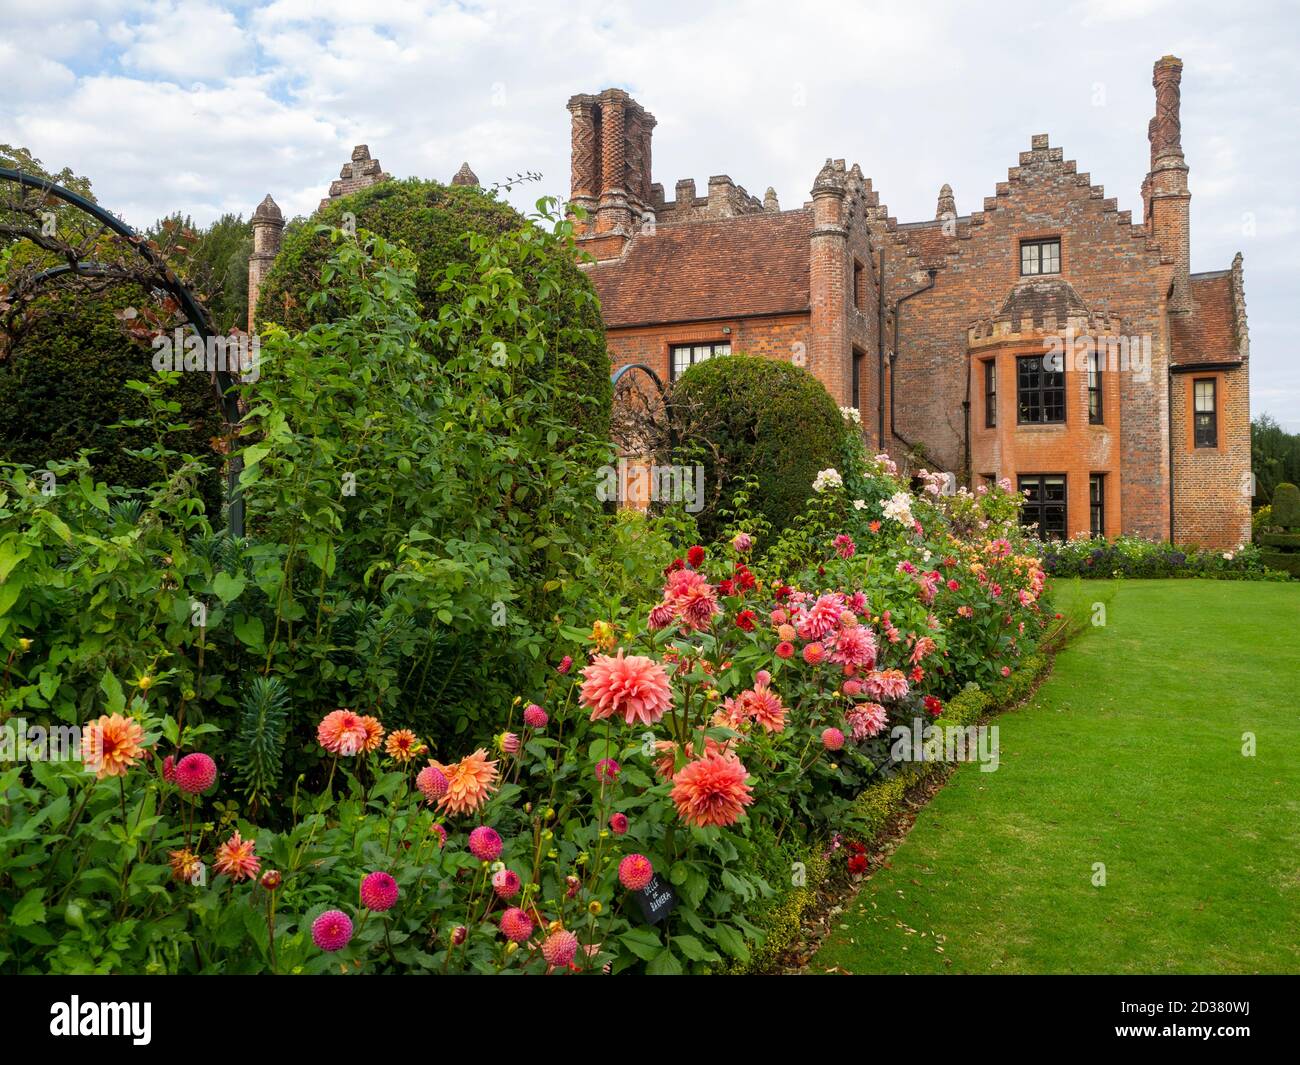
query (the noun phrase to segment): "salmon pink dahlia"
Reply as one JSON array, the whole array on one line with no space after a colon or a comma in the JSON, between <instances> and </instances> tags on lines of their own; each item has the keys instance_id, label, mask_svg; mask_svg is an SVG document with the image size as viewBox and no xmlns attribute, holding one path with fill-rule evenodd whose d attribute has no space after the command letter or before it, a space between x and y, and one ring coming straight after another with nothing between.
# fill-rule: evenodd
<instances>
[{"instance_id":1,"label":"salmon pink dahlia","mask_svg":"<svg viewBox=\"0 0 1300 1065\"><path fill-rule=\"evenodd\" d=\"M793 644L788 641L782 641L776 645L774 652L777 658L784 659L788 659L793 656L795 649Z\"/></svg>"},{"instance_id":2,"label":"salmon pink dahlia","mask_svg":"<svg viewBox=\"0 0 1300 1065\"><path fill-rule=\"evenodd\" d=\"M191 795L197 795L207 790L215 781L217 773L216 764L209 755L198 752L193 752L181 758L174 768L174 780L180 790Z\"/></svg>"},{"instance_id":3,"label":"salmon pink dahlia","mask_svg":"<svg viewBox=\"0 0 1300 1065\"><path fill-rule=\"evenodd\" d=\"M542 944L541 951L548 964L554 967L565 967L572 963L577 951L578 943L576 936L567 930L561 929L550 934Z\"/></svg>"},{"instance_id":4,"label":"salmon pink dahlia","mask_svg":"<svg viewBox=\"0 0 1300 1065\"><path fill-rule=\"evenodd\" d=\"M312 938L318 949L329 952L336 952L345 949L352 938L353 928L351 919L343 911L335 909L324 911L312 924Z\"/></svg>"},{"instance_id":5,"label":"salmon pink dahlia","mask_svg":"<svg viewBox=\"0 0 1300 1065\"><path fill-rule=\"evenodd\" d=\"M537 704L533 703L527 706L523 713L523 719L525 724L534 729L542 729L546 727L548 723L548 716L542 707Z\"/></svg>"},{"instance_id":6,"label":"salmon pink dahlia","mask_svg":"<svg viewBox=\"0 0 1300 1065\"><path fill-rule=\"evenodd\" d=\"M713 825L724 827L733 824L753 801L750 787L746 784L747 770L734 755L709 752L700 759L690 762L675 774L671 796L682 819L690 824L702 827Z\"/></svg>"},{"instance_id":7,"label":"salmon pink dahlia","mask_svg":"<svg viewBox=\"0 0 1300 1065\"><path fill-rule=\"evenodd\" d=\"M803 649L802 656L805 662L811 665L815 665L821 662L825 655L824 645L815 642L806 644Z\"/></svg>"},{"instance_id":8,"label":"salmon pink dahlia","mask_svg":"<svg viewBox=\"0 0 1300 1065\"><path fill-rule=\"evenodd\" d=\"M629 724L639 722L646 725L656 724L671 706L672 692L668 677L659 663L645 656L626 656L621 648L615 657L599 654L583 671L584 681L581 691L581 703L591 709L591 721L619 715Z\"/></svg>"},{"instance_id":9,"label":"salmon pink dahlia","mask_svg":"<svg viewBox=\"0 0 1300 1065\"><path fill-rule=\"evenodd\" d=\"M143 746L144 730L141 724L132 718L117 714L102 716L85 727L82 748L83 760L86 770L95 772L98 780L108 777L120 777L141 760L144 754Z\"/></svg>"},{"instance_id":10,"label":"salmon pink dahlia","mask_svg":"<svg viewBox=\"0 0 1300 1065\"><path fill-rule=\"evenodd\" d=\"M346 757L355 755L366 749L370 737L365 718L346 709L338 709L329 714L318 724L318 741L323 748L333 754Z\"/></svg>"},{"instance_id":11,"label":"salmon pink dahlia","mask_svg":"<svg viewBox=\"0 0 1300 1065\"><path fill-rule=\"evenodd\" d=\"M428 802L433 803L447 792L448 786L447 778L436 764L431 764L420 771L416 779L416 783Z\"/></svg>"},{"instance_id":12,"label":"salmon pink dahlia","mask_svg":"<svg viewBox=\"0 0 1300 1065\"><path fill-rule=\"evenodd\" d=\"M254 854L255 840L243 841L237 829L228 841L218 847L213 865L217 873L228 875L235 881L255 878L260 870L260 861Z\"/></svg>"},{"instance_id":13,"label":"salmon pink dahlia","mask_svg":"<svg viewBox=\"0 0 1300 1065\"><path fill-rule=\"evenodd\" d=\"M616 835L623 835L628 831L629 823L628 819L625 814L620 812L613 814L610 818L609 823L611 831Z\"/></svg>"},{"instance_id":14,"label":"salmon pink dahlia","mask_svg":"<svg viewBox=\"0 0 1300 1065\"><path fill-rule=\"evenodd\" d=\"M648 886L654 875L653 865L647 858L639 854L630 854L622 859L618 868L619 880L628 891L642 891Z\"/></svg>"},{"instance_id":15,"label":"salmon pink dahlia","mask_svg":"<svg viewBox=\"0 0 1300 1065\"><path fill-rule=\"evenodd\" d=\"M876 699L899 699L907 695L909 688L906 676L899 670L894 669L869 673L865 681L866 691Z\"/></svg>"},{"instance_id":16,"label":"salmon pink dahlia","mask_svg":"<svg viewBox=\"0 0 1300 1065\"><path fill-rule=\"evenodd\" d=\"M501 854L503 847L503 841L499 834L489 826L479 826L470 833L468 843L469 849L473 855L483 861L495 861Z\"/></svg>"},{"instance_id":17,"label":"salmon pink dahlia","mask_svg":"<svg viewBox=\"0 0 1300 1065\"><path fill-rule=\"evenodd\" d=\"M523 943L533 934L533 924L523 909L513 907L506 910L502 915L499 925L503 935L512 942Z\"/></svg>"},{"instance_id":18,"label":"salmon pink dahlia","mask_svg":"<svg viewBox=\"0 0 1300 1065\"><path fill-rule=\"evenodd\" d=\"M398 901L399 891L398 885L391 875L382 871L373 871L362 880L360 887L360 897L362 904L372 911L381 912L391 909Z\"/></svg>"},{"instance_id":19,"label":"salmon pink dahlia","mask_svg":"<svg viewBox=\"0 0 1300 1065\"><path fill-rule=\"evenodd\" d=\"M479 748L458 762L447 766L437 766L447 780L447 789L437 800L438 807L450 813L459 814L472 813L484 804L493 792L498 789L497 776L497 763L488 759L486 750Z\"/></svg>"}]
</instances>

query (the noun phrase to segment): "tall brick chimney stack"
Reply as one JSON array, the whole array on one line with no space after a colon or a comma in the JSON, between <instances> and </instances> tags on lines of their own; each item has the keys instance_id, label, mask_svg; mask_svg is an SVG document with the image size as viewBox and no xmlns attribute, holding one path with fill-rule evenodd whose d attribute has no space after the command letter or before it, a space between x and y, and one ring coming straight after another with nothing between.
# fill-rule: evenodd
<instances>
[{"instance_id":1,"label":"tall brick chimney stack","mask_svg":"<svg viewBox=\"0 0 1300 1065\"><path fill-rule=\"evenodd\" d=\"M814 225L810 239L810 273L811 335L806 368L820 378L838 405L851 405L849 344L847 328L847 305L852 296L852 280L845 213L848 178L844 160L828 159L816 177L811 193Z\"/></svg>"},{"instance_id":2,"label":"tall brick chimney stack","mask_svg":"<svg viewBox=\"0 0 1300 1065\"><path fill-rule=\"evenodd\" d=\"M255 210L251 220L253 247L249 262L248 285L248 333L254 332L256 310L260 289L280 249L285 222L282 212L269 193Z\"/></svg>"},{"instance_id":3,"label":"tall brick chimney stack","mask_svg":"<svg viewBox=\"0 0 1300 1065\"><path fill-rule=\"evenodd\" d=\"M657 120L624 91L613 87L595 95L581 93L570 98L567 105L572 117L571 148L571 203L582 207L588 216L579 233L585 236L609 234L630 237L643 223L654 219L651 149L652 133Z\"/></svg>"},{"instance_id":4,"label":"tall brick chimney stack","mask_svg":"<svg viewBox=\"0 0 1300 1065\"><path fill-rule=\"evenodd\" d=\"M1144 184L1144 197L1152 234L1165 253L1173 256L1175 266L1169 305L1170 314L1187 314L1191 309L1189 285L1190 265L1190 194L1188 182L1188 170L1181 143L1180 86L1183 63L1177 57L1166 55L1154 63L1153 82L1156 98L1156 113L1149 123L1150 171Z\"/></svg>"}]
</instances>

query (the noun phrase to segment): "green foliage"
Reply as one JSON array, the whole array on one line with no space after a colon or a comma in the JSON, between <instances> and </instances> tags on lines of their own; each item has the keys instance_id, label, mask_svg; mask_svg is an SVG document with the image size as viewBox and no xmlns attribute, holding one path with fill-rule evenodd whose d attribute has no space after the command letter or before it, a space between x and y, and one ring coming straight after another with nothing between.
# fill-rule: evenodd
<instances>
[{"instance_id":1,"label":"green foliage","mask_svg":"<svg viewBox=\"0 0 1300 1065\"><path fill-rule=\"evenodd\" d=\"M272 321L294 333L342 314L341 293L333 292L327 278L322 292L321 279L334 252L324 227L342 227L345 213L353 215L356 226L411 250L416 271L414 298L421 317L434 320L461 298L460 280L481 263L472 241L512 236L497 244L500 259L493 265L505 286L486 284L485 295L512 300L511 313L520 314L524 304L533 304L545 312L544 358L562 365L564 384L547 398L560 414L559 422L575 425L603 441L609 436L610 366L595 290L577 267L573 247L525 228L523 218L509 206L480 189L413 179L383 182L328 204L313 219L319 224L286 229L281 249L259 297L259 329ZM571 235L570 223L558 223L557 235Z\"/></svg>"},{"instance_id":2,"label":"green foliage","mask_svg":"<svg viewBox=\"0 0 1300 1065\"><path fill-rule=\"evenodd\" d=\"M1282 483L1300 483L1300 434L1286 432L1270 415L1264 414L1251 422L1252 470L1255 476L1255 505L1265 505L1273 501L1275 488Z\"/></svg>"},{"instance_id":3,"label":"green foliage","mask_svg":"<svg viewBox=\"0 0 1300 1065\"><path fill-rule=\"evenodd\" d=\"M191 218L178 213L156 223L147 235L161 239L166 222L193 236L190 245L184 248L185 255L183 279L197 294L210 313L216 330L225 334L233 328L246 331L248 324L248 264L252 249L252 226L240 215L224 214L206 227L197 227Z\"/></svg>"},{"instance_id":4,"label":"green foliage","mask_svg":"<svg viewBox=\"0 0 1300 1065\"><path fill-rule=\"evenodd\" d=\"M744 490L748 505L777 534L799 516L818 470L839 465L845 430L843 417L822 384L808 371L783 361L739 354L695 364L674 385L669 412L683 446L674 461L683 465L698 461L704 468L706 506L696 517L705 540L715 539L727 524L725 512L735 506L734 493Z\"/></svg>"},{"instance_id":5,"label":"green foliage","mask_svg":"<svg viewBox=\"0 0 1300 1065\"><path fill-rule=\"evenodd\" d=\"M232 750L232 763L244 794L255 808L275 801L280 783L284 748L290 722L289 716L290 692L283 680L275 676L252 676L244 693L240 719Z\"/></svg>"},{"instance_id":6,"label":"green foliage","mask_svg":"<svg viewBox=\"0 0 1300 1065\"><path fill-rule=\"evenodd\" d=\"M0 368L0 461L25 464L41 470L89 448L94 476L114 485L145 487L158 475L152 462L133 453L155 441L154 426L145 420L150 409L139 393L125 387L127 381L155 379L151 349L129 338L117 315L148 300L141 291L120 286L94 298L64 294L42 298L33 324L14 341ZM176 446L200 458L204 469L201 491L210 515L219 515L223 489L220 461L210 442L221 433L224 423L214 387L206 374L186 373L175 379L168 395L174 405L167 422L190 427L176 435Z\"/></svg>"},{"instance_id":7,"label":"green foliage","mask_svg":"<svg viewBox=\"0 0 1300 1065\"><path fill-rule=\"evenodd\" d=\"M1283 529L1300 529L1300 489L1295 484L1283 482L1274 489L1271 516L1271 524Z\"/></svg>"},{"instance_id":8,"label":"green foliage","mask_svg":"<svg viewBox=\"0 0 1300 1065\"><path fill-rule=\"evenodd\" d=\"M1192 577L1234 580L1260 580L1279 579L1280 574L1269 570L1274 565L1262 556L1259 547L1247 544L1229 552L1127 536L1110 541L1091 539L1045 542L1040 547L1044 568L1055 577L1113 578L1118 577L1141 578Z\"/></svg>"}]
</instances>

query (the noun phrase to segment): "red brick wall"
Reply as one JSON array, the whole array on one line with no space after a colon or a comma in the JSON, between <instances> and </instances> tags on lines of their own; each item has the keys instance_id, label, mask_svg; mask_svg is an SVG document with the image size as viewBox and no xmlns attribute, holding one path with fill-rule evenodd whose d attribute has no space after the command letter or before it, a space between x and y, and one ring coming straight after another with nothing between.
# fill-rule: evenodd
<instances>
[{"instance_id":1,"label":"red brick wall","mask_svg":"<svg viewBox=\"0 0 1300 1065\"><path fill-rule=\"evenodd\" d=\"M607 331L607 341L614 369L634 363L644 363L654 369L666 384L670 378L669 348L677 344L709 342L730 342L733 351L790 361L806 351L809 340L809 318L807 313L701 323L640 327Z\"/></svg>"},{"instance_id":2,"label":"red brick wall","mask_svg":"<svg viewBox=\"0 0 1300 1065\"><path fill-rule=\"evenodd\" d=\"M1172 375L1172 423L1174 447L1174 540L1228 551L1250 541L1250 444L1248 367L1221 371L1192 371ZM1217 382L1218 442L1217 448L1195 448L1191 418L1193 381L1204 378L1211 378Z\"/></svg>"},{"instance_id":3,"label":"red brick wall","mask_svg":"<svg viewBox=\"0 0 1300 1065\"><path fill-rule=\"evenodd\" d=\"M1152 360L1149 379L1142 384L1125 375L1119 400L1122 501L1118 510L1126 516L1125 529L1152 536L1168 536L1168 458L1165 429L1168 338L1161 308L1173 266L1162 261L1145 232L1110 200L1041 136L1035 143L968 225L962 222L932 289L902 305L896 384L898 434L924 446L932 462L955 471L963 470L963 402L966 397L966 328L975 320L996 311L1019 280L1021 239L1059 235L1062 246L1061 273L1093 311L1105 309L1127 320L1126 333L1151 336ZM925 282L924 263L882 231L886 241L886 297L888 304ZM1042 460L1019 454L1016 463L1041 465ZM1014 413L1014 385L1004 400ZM1086 409L1071 416L1086 419Z\"/></svg>"}]
</instances>

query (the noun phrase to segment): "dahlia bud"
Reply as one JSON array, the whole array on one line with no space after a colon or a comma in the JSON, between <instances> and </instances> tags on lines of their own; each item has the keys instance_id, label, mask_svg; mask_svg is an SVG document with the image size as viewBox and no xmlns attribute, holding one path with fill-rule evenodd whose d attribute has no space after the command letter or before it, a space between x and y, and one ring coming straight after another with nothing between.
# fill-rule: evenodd
<instances>
[{"instance_id":1,"label":"dahlia bud","mask_svg":"<svg viewBox=\"0 0 1300 1065\"><path fill-rule=\"evenodd\" d=\"M566 893L568 898L575 898L582 884L578 877L570 875L566 877L567 892Z\"/></svg>"},{"instance_id":2,"label":"dahlia bud","mask_svg":"<svg viewBox=\"0 0 1300 1065\"><path fill-rule=\"evenodd\" d=\"M733 549L739 553L744 554L751 550L753 541L750 535L741 531L733 538L732 545Z\"/></svg>"},{"instance_id":3,"label":"dahlia bud","mask_svg":"<svg viewBox=\"0 0 1300 1065\"><path fill-rule=\"evenodd\" d=\"M453 930L452 937L452 945L457 946L463 944L468 934L468 929L463 925L459 925Z\"/></svg>"},{"instance_id":4,"label":"dahlia bud","mask_svg":"<svg viewBox=\"0 0 1300 1065\"><path fill-rule=\"evenodd\" d=\"M279 888L282 882L282 875L279 870L269 869L263 873L261 880L261 884L263 888L269 891L273 891Z\"/></svg>"},{"instance_id":5,"label":"dahlia bud","mask_svg":"<svg viewBox=\"0 0 1300 1065\"><path fill-rule=\"evenodd\" d=\"M592 900L588 905L588 912L593 916L598 916L602 911L603 907L599 900Z\"/></svg>"},{"instance_id":6,"label":"dahlia bud","mask_svg":"<svg viewBox=\"0 0 1300 1065\"><path fill-rule=\"evenodd\" d=\"M24 653L31 649L33 642L30 638L20 638L18 641L20 652Z\"/></svg>"},{"instance_id":7,"label":"dahlia bud","mask_svg":"<svg viewBox=\"0 0 1300 1065\"><path fill-rule=\"evenodd\" d=\"M497 735L496 742L499 750L504 754L512 756L516 755L520 748L520 744L518 734L507 731Z\"/></svg>"},{"instance_id":8,"label":"dahlia bud","mask_svg":"<svg viewBox=\"0 0 1300 1065\"><path fill-rule=\"evenodd\" d=\"M557 667L557 672L561 675L567 675L571 668L573 663L572 657L568 655L565 655Z\"/></svg>"}]
</instances>

